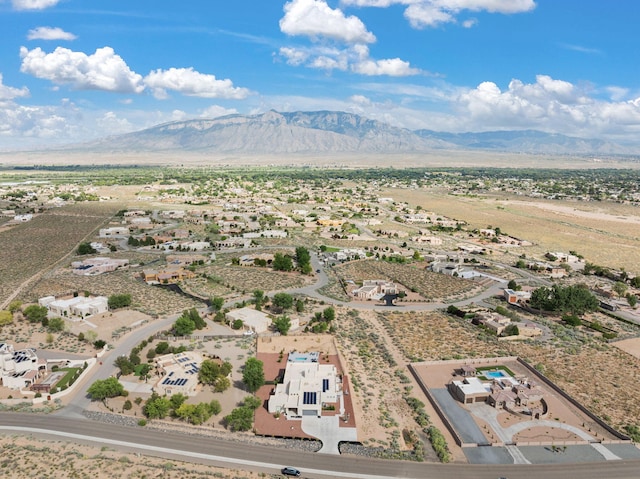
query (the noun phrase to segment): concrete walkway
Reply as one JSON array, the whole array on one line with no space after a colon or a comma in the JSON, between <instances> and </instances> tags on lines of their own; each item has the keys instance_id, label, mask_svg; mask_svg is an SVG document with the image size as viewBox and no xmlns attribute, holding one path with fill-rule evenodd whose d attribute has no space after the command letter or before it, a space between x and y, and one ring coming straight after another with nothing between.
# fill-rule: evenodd
<instances>
[{"instance_id":1,"label":"concrete walkway","mask_svg":"<svg viewBox=\"0 0 640 479\"><path fill-rule=\"evenodd\" d=\"M357 441L357 429L353 428L339 427L340 416L324 416L319 418L316 416L303 416L301 423L301 428L305 433L318 439L322 442L322 447L317 453L332 454L340 454L338 446L341 441L353 442Z\"/></svg>"},{"instance_id":2,"label":"concrete walkway","mask_svg":"<svg viewBox=\"0 0 640 479\"><path fill-rule=\"evenodd\" d=\"M507 444L513 442L513 437L522 431L534 427L540 427L557 428L569 431L584 440L590 443L593 448L607 460L620 460L621 458L611 452L603 445L597 442L596 438L579 428L568 424L555 421L545 420L533 420L516 423L503 429L497 418L500 411L492 407L482 403L475 403L468 406L472 414L488 423L501 441ZM529 463L520 452L516 446L508 446L507 449L514 459L514 463ZM523 460L526 462L518 462Z\"/></svg>"}]
</instances>

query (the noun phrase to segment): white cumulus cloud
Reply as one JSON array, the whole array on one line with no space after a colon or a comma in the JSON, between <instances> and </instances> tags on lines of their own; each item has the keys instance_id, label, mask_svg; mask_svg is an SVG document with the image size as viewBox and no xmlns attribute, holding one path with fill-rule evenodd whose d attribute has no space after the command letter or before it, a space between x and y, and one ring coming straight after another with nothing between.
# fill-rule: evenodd
<instances>
[{"instance_id":1,"label":"white cumulus cloud","mask_svg":"<svg viewBox=\"0 0 640 479\"><path fill-rule=\"evenodd\" d=\"M494 82L483 82L474 89L467 90L452 100L458 114L466 123L467 128L475 130L514 128L529 128L561 132L568 135L589 136L616 135L637 130L640 123L640 101L604 101L596 99L569 82L554 79L546 75L537 75L535 83L528 84L516 79L512 80L503 92Z\"/></svg>"},{"instance_id":2,"label":"white cumulus cloud","mask_svg":"<svg viewBox=\"0 0 640 479\"><path fill-rule=\"evenodd\" d=\"M77 39L77 36L58 27L38 27L29 31L27 37L28 40L68 40L68 41Z\"/></svg>"},{"instance_id":3,"label":"white cumulus cloud","mask_svg":"<svg viewBox=\"0 0 640 479\"><path fill-rule=\"evenodd\" d=\"M280 28L283 33L292 36L302 35L314 38L324 37L349 43L372 43L376 41L375 35L369 32L363 22L356 16L347 16L339 9L333 9L323 0L292 0L284 5L285 16L280 20Z\"/></svg>"},{"instance_id":4,"label":"white cumulus cloud","mask_svg":"<svg viewBox=\"0 0 640 479\"><path fill-rule=\"evenodd\" d=\"M358 74L370 76L393 76L398 77L416 75L423 72L413 67L407 62L398 58L377 60L370 58L369 48L363 44L356 44L346 48L339 48L323 46L314 46L306 48L298 48L288 47L280 49L280 54L286 59L287 63L293 66L301 66L329 71L335 70L342 71L350 71Z\"/></svg>"},{"instance_id":5,"label":"white cumulus cloud","mask_svg":"<svg viewBox=\"0 0 640 479\"><path fill-rule=\"evenodd\" d=\"M220 80L213 75L200 73L191 68L171 68L167 70L158 69L151 72L144 79L145 84L152 89L155 97L159 99L163 99L167 97L167 90L173 90L187 96L191 96L207 98L244 99L251 93L247 88L234 87L232 81L228 79Z\"/></svg>"},{"instance_id":6,"label":"white cumulus cloud","mask_svg":"<svg viewBox=\"0 0 640 479\"><path fill-rule=\"evenodd\" d=\"M223 116L234 114L236 114L239 112L234 108L225 108L221 106L217 105L212 105L202 111L200 115L201 118L217 118Z\"/></svg>"},{"instance_id":7,"label":"white cumulus cloud","mask_svg":"<svg viewBox=\"0 0 640 479\"><path fill-rule=\"evenodd\" d=\"M19 10L40 10L48 8L54 6L58 4L60 0L12 0L12 4L14 9Z\"/></svg>"},{"instance_id":8,"label":"white cumulus cloud","mask_svg":"<svg viewBox=\"0 0 640 479\"><path fill-rule=\"evenodd\" d=\"M68 84L78 90L99 90L124 93L140 93L145 89L142 80L142 76L132 71L121 57L115 53L111 47L105 47L97 49L94 54L89 55L60 47L56 48L52 53L45 53L40 47L30 50L21 46L20 53L22 60L21 71L39 78L49 80L57 84Z\"/></svg>"},{"instance_id":9,"label":"white cumulus cloud","mask_svg":"<svg viewBox=\"0 0 640 479\"><path fill-rule=\"evenodd\" d=\"M371 76L382 75L398 77L401 77L419 74L421 70L411 67L409 62L404 61L398 58L378 60L372 60L368 58L354 64L352 68L354 72L365 75Z\"/></svg>"},{"instance_id":10,"label":"white cumulus cloud","mask_svg":"<svg viewBox=\"0 0 640 479\"><path fill-rule=\"evenodd\" d=\"M19 88L11 87L3 84L3 76L0 72L0 103L12 100L17 98L29 96L29 91L27 87Z\"/></svg>"},{"instance_id":11,"label":"white cumulus cloud","mask_svg":"<svg viewBox=\"0 0 640 479\"><path fill-rule=\"evenodd\" d=\"M536 7L535 0L342 0L341 4L362 7L379 7L384 8L394 5L406 5L405 16L414 28L434 27L444 23L452 23L457 21L456 17L464 10L475 12L485 11L491 13L512 14L530 11ZM462 24L466 29L476 24L476 20L464 20Z\"/></svg>"}]
</instances>

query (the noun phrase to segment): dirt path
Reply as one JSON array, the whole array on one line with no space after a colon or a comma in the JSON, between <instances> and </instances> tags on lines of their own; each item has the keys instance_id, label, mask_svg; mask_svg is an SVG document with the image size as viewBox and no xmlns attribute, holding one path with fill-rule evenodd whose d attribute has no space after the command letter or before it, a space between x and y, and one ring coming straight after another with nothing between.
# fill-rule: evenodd
<instances>
[{"instance_id":1,"label":"dirt path","mask_svg":"<svg viewBox=\"0 0 640 479\"><path fill-rule=\"evenodd\" d=\"M397 364L397 369L401 369L411 381L404 386L411 386L411 395L421 400L425 405L425 410L434 426L438 428L445 438L452 456L452 462L466 462L466 459L461 449L457 447L454 439L440 419L434 408L423 393L414 377L409 373L408 366L409 362L403 353L391 339L382 323L375 312L369 312L366 316L367 321L372 328L379 337L384 339L385 347ZM396 420L401 427L406 426L413 428L417 427L411 410L406 404L402 404L393 411ZM365 317L365 313L361 312L361 317Z\"/></svg>"}]
</instances>

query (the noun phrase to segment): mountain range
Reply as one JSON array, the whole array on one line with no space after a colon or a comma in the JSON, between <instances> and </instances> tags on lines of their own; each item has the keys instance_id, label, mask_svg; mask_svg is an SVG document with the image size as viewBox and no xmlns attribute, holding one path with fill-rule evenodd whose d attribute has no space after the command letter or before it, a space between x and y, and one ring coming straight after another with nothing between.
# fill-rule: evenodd
<instances>
[{"instance_id":1,"label":"mountain range","mask_svg":"<svg viewBox=\"0 0 640 479\"><path fill-rule=\"evenodd\" d=\"M584 139L532 130L506 131L493 131L478 133L450 133L427 130L412 130L396 127L352 113L336 111L294 112L277 112L272 110L258 115L229 115L212 119L198 119L166 123L140 131L101 139L81 145L75 145L72 149L87 149L107 152L130 151L204 151L231 154L344 153L420 153L438 150L474 150L537 154L592 155L636 155L640 149L597 139Z\"/></svg>"}]
</instances>

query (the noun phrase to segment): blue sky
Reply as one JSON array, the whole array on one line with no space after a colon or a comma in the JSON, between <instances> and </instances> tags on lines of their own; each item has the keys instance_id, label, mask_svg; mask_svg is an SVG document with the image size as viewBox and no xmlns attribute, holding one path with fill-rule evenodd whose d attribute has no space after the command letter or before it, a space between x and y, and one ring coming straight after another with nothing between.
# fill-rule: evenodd
<instances>
[{"instance_id":1,"label":"blue sky","mask_svg":"<svg viewBox=\"0 0 640 479\"><path fill-rule=\"evenodd\" d=\"M529 129L623 142L637 142L640 137L640 36L636 33L640 20L640 3L636 0L189 0L171 0L0 0L0 150L75 142L142 129L163 122L194 118L210 118L232 113L253 114L273 109L280 111L343 110L411 129L423 128L453 132L516 129Z\"/></svg>"}]
</instances>

